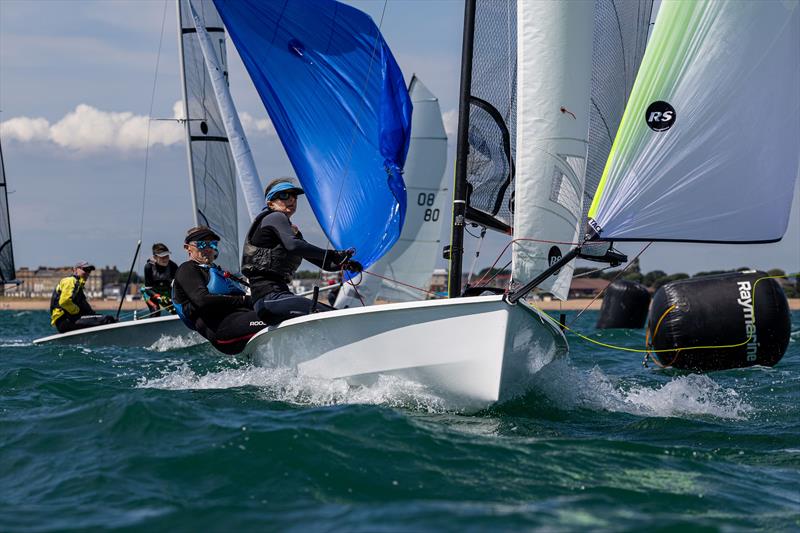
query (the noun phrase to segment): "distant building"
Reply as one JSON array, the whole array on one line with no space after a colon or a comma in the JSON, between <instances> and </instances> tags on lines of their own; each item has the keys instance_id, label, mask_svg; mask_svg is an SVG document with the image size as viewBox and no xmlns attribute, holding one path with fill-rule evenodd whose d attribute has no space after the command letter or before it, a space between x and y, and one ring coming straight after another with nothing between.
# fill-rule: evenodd
<instances>
[{"instance_id":1,"label":"distant building","mask_svg":"<svg viewBox=\"0 0 800 533\"><path fill-rule=\"evenodd\" d=\"M63 278L72 275L74 269L70 266L62 267L49 267L42 266L32 270L26 267L22 267L16 271L17 279L23 283L10 290L6 291L5 296L17 298L50 298L59 281ZM104 296L104 285L116 283L120 274L116 267L107 267L94 271L88 278L84 291L89 298L100 298Z\"/></svg>"},{"instance_id":2,"label":"distant building","mask_svg":"<svg viewBox=\"0 0 800 533\"><path fill-rule=\"evenodd\" d=\"M568 295L569 298L592 298L598 295L609 285L610 281L599 278L578 278L572 280Z\"/></svg>"},{"instance_id":3,"label":"distant building","mask_svg":"<svg viewBox=\"0 0 800 533\"><path fill-rule=\"evenodd\" d=\"M448 273L446 269L435 269L432 275L430 287L430 291L439 294L446 294L448 285Z\"/></svg>"}]
</instances>

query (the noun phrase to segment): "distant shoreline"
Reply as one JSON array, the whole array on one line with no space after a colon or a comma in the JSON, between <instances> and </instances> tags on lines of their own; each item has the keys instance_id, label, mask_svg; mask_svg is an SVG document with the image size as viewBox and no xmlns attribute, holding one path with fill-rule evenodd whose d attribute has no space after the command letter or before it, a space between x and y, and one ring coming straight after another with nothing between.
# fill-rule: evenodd
<instances>
[{"instance_id":1,"label":"distant shoreline","mask_svg":"<svg viewBox=\"0 0 800 533\"><path fill-rule=\"evenodd\" d=\"M567 311L582 310L588 307L589 310L600 310L602 303L602 299L593 300L587 299L573 299L563 302L556 300L531 302L534 306L543 310L554 311L562 310ZM47 310L49 306L49 299L0 298L0 310ZM109 300L92 300L91 304L96 311L116 311L120 302ZM122 309L127 311L142 310L147 308L142 300L124 302ZM800 298L789 298L788 302L791 310L800 310Z\"/></svg>"}]
</instances>

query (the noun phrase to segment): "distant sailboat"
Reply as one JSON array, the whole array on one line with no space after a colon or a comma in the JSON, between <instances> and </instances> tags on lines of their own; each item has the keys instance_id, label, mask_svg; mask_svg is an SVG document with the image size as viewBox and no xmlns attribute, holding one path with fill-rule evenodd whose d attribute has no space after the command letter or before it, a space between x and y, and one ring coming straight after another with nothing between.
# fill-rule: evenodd
<instances>
[{"instance_id":1,"label":"distant sailboat","mask_svg":"<svg viewBox=\"0 0 800 533\"><path fill-rule=\"evenodd\" d=\"M188 1L178 0L177 5L180 67L185 117L185 129L189 177L189 187L193 210L193 224L210 226L223 237L218 264L234 272L239 270L238 224L237 215L237 169L248 164L246 153L238 161L231 147L230 137L226 130L225 118L230 110L221 111ZM199 335L189 333L176 314L154 318L128 321L77 330L35 340L34 344L53 343L64 344L135 346L149 347L164 337L173 338L191 336L199 342L205 341ZM216 42L211 48L212 60L227 79L225 39L224 29L211 0L194 1L197 15L209 32L215 36ZM254 164L250 160L243 188L247 202L253 197L252 187L260 190L254 195L261 201L260 185L253 185ZM243 137L243 133L233 134Z\"/></svg>"},{"instance_id":2,"label":"distant sailboat","mask_svg":"<svg viewBox=\"0 0 800 533\"><path fill-rule=\"evenodd\" d=\"M420 300L426 298L431 276L440 253L440 235L445 219L443 215L445 199L445 171L447 155L447 137L438 100L418 77L414 75L409 85L409 94L413 105L411 139L403 176L409 198L404 226L398 241L385 256L371 266L368 273L360 276L355 287L349 283L344 283L339 293L334 306L339 309L375 304L376 299L384 303Z\"/></svg>"},{"instance_id":3,"label":"distant sailboat","mask_svg":"<svg viewBox=\"0 0 800 533\"><path fill-rule=\"evenodd\" d=\"M16 279L10 222L10 214L8 200L8 188L2 152L2 146L0 146L0 257L0 294L3 293L5 285L17 285L21 282Z\"/></svg>"}]
</instances>

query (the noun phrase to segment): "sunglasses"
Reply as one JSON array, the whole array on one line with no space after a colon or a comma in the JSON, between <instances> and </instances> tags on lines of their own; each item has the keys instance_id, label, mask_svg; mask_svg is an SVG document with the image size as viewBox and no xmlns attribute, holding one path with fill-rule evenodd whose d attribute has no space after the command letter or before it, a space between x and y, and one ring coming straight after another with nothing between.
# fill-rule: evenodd
<instances>
[{"instance_id":1,"label":"sunglasses","mask_svg":"<svg viewBox=\"0 0 800 533\"><path fill-rule=\"evenodd\" d=\"M273 199L278 199L284 201L288 200L291 197L296 199L297 198L297 194L293 192L283 191L276 193L273 197Z\"/></svg>"},{"instance_id":2,"label":"sunglasses","mask_svg":"<svg viewBox=\"0 0 800 533\"><path fill-rule=\"evenodd\" d=\"M192 244L199 250L203 250L209 248L214 249L212 250L219 251L219 241L214 240L212 241L194 241Z\"/></svg>"}]
</instances>

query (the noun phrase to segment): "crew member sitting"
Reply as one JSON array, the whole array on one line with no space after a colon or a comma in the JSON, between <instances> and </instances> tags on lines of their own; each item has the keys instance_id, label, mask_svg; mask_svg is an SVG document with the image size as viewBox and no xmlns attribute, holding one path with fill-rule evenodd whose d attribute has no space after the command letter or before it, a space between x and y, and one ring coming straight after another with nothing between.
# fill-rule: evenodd
<instances>
[{"instance_id":1,"label":"crew member sitting","mask_svg":"<svg viewBox=\"0 0 800 533\"><path fill-rule=\"evenodd\" d=\"M84 291L85 282L95 267L85 261L80 261L74 266L73 275L60 280L51 297L50 307L51 317L51 324L61 333L115 322L114 317L96 314L87 300Z\"/></svg>"},{"instance_id":2,"label":"crew member sitting","mask_svg":"<svg viewBox=\"0 0 800 533\"><path fill-rule=\"evenodd\" d=\"M162 309L174 314L171 298L171 285L178 267L176 263L170 260L170 251L164 243L155 243L152 247L152 257L147 260L144 271L145 286L141 289L150 312L149 316L154 317L160 316Z\"/></svg>"},{"instance_id":3,"label":"crew member sitting","mask_svg":"<svg viewBox=\"0 0 800 533\"><path fill-rule=\"evenodd\" d=\"M216 349L227 354L238 354L243 350L248 340L266 325L251 308L251 301L232 275L213 263L218 255L220 237L206 226L192 227L187 233L184 246L187 251L189 259L178 267L173 284L172 297L173 304L178 314L187 326L196 331L211 342Z\"/></svg>"},{"instance_id":4,"label":"crew member sitting","mask_svg":"<svg viewBox=\"0 0 800 533\"><path fill-rule=\"evenodd\" d=\"M271 181L265 191L266 208L254 219L245 238L242 261L242 273L248 277L255 308L264 321L271 324L311 312L311 302L306 298L296 295L290 291L288 285L304 259L327 271L345 270L359 272L363 269L358 262L350 259L356 250L327 250L313 245L304 240L301 232L290 220L297 208L297 197L305 192L285 177ZM317 303L317 310L331 310L332 308L322 303Z\"/></svg>"}]
</instances>

